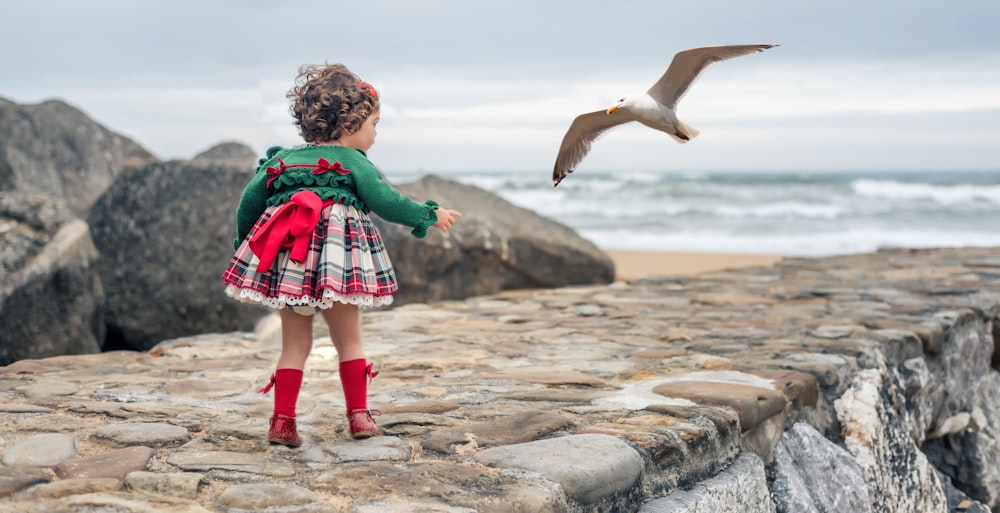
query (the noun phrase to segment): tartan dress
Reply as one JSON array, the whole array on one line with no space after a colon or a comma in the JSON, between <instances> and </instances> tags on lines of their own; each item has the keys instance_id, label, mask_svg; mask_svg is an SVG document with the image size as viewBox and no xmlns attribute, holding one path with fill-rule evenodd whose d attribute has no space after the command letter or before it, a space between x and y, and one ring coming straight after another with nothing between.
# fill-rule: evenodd
<instances>
[{"instance_id":1,"label":"tartan dress","mask_svg":"<svg viewBox=\"0 0 1000 513\"><path fill-rule=\"evenodd\" d=\"M251 249L250 242L274 214L285 205L268 207L240 245L223 275L226 295L244 302L260 304L275 309L291 307L299 313L308 314L318 309L327 309L337 302L366 307L375 307L391 304L398 287L394 269L380 235L368 215L352 206L336 203L323 207L319 222L312 231L304 261L300 263L293 261L290 249L281 249L267 270L257 269L261 259Z\"/></svg>"}]
</instances>

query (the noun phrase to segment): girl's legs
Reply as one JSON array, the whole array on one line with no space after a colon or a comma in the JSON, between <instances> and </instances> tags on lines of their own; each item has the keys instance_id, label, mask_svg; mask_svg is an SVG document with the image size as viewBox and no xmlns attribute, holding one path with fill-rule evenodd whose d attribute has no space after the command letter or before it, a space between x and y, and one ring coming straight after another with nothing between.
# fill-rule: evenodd
<instances>
[{"instance_id":1,"label":"girl's legs","mask_svg":"<svg viewBox=\"0 0 1000 513\"><path fill-rule=\"evenodd\" d=\"M367 407L367 393L368 383L372 375L371 366L367 364L361 342L360 309L355 305L338 303L333 307L323 311L329 329L331 341L338 353L340 376L345 398L350 427L351 436L355 438L366 438L380 434Z\"/></svg>"},{"instance_id":2,"label":"girl's legs","mask_svg":"<svg viewBox=\"0 0 1000 513\"><path fill-rule=\"evenodd\" d=\"M280 313L282 328L282 352L278 360L276 370L269 385L262 391L266 392L273 385L275 390L274 403L274 413L271 419L269 434L269 441L296 447L302 444L297 431L295 421L295 409L302 382L304 368L312 347L312 318L297 314L288 309L282 309Z\"/></svg>"},{"instance_id":3,"label":"girl's legs","mask_svg":"<svg viewBox=\"0 0 1000 513\"><path fill-rule=\"evenodd\" d=\"M313 318L309 316L302 316L286 308L280 311L282 338L282 352L277 363L277 369L286 368L304 370L305 365L312 348L313 340Z\"/></svg>"}]
</instances>

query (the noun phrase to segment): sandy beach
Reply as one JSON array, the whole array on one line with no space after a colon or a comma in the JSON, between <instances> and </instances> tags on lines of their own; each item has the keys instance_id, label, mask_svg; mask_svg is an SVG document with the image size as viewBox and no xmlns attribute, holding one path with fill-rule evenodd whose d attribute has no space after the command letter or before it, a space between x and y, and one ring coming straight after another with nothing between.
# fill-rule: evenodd
<instances>
[{"instance_id":1,"label":"sandy beach","mask_svg":"<svg viewBox=\"0 0 1000 513\"><path fill-rule=\"evenodd\" d=\"M614 261L616 269L616 281L624 281L652 276L675 275L688 275L702 272L753 266L765 266L773 264L784 257L775 255L671 252L629 250L607 250L606 252Z\"/></svg>"}]
</instances>

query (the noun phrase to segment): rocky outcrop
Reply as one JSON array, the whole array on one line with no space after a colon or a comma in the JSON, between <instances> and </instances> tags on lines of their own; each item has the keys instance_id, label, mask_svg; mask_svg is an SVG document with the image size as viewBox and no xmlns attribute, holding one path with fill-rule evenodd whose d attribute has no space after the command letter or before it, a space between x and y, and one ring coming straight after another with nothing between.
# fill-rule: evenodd
<instances>
[{"instance_id":1,"label":"rocky outcrop","mask_svg":"<svg viewBox=\"0 0 1000 513\"><path fill-rule=\"evenodd\" d=\"M0 98L0 191L23 193L45 194L65 203L73 214L85 218L91 205L123 170L133 168L156 159L139 145L124 137L108 130L77 109L61 101L51 100L33 105L22 105Z\"/></svg>"},{"instance_id":2,"label":"rocky outcrop","mask_svg":"<svg viewBox=\"0 0 1000 513\"><path fill-rule=\"evenodd\" d=\"M224 296L221 276L233 253L235 206L251 172L239 165L199 167L184 160L151 164L123 174L96 202L88 219L101 258L96 266L105 290L104 312L110 347L146 350L163 340L206 332L250 329L258 318L265 313L263 308L236 302Z\"/></svg>"},{"instance_id":3,"label":"rocky outcrop","mask_svg":"<svg viewBox=\"0 0 1000 513\"><path fill-rule=\"evenodd\" d=\"M463 218L445 235L432 228L425 239L419 240L411 236L408 228L375 219L397 271L401 289L395 301L400 304L462 298L515 289L548 288L573 285L611 283L614 278L614 264L607 255L568 227L510 203L498 196L476 187L430 175L416 182L396 185L403 193L415 199L433 198L443 206L463 213Z\"/></svg>"},{"instance_id":4,"label":"rocky outcrop","mask_svg":"<svg viewBox=\"0 0 1000 513\"><path fill-rule=\"evenodd\" d=\"M0 365L6 365L21 359L73 354L95 353L101 350L104 326L102 315L103 291L94 265L98 257L86 223L78 219L62 225L50 240L15 271L6 275L0 284L0 348Z\"/></svg>"},{"instance_id":5,"label":"rocky outcrop","mask_svg":"<svg viewBox=\"0 0 1000 513\"><path fill-rule=\"evenodd\" d=\"M103 290L94 266L101 256L95 250L87 224L82 221L94 201L121 172L156 159L137 144L102 127L77 109L61 101L51 100L35 105L20 105L0 98L0 306L0 316L4 329L0 336L0 363L10 363L19 359L100 351L104 343Z\"/></svg>"},{"instance_id":6,"label":"rocky outcrop","mask_svg":"<svg viewBox=\"0 0 1000 513\"><path fill-rule=\"evenodd\" d=\"M126 511L445 511L577 513L621 511L802 512L984 512L996 504L992 477L1000 447L991 426L997 426L998 373L990 365L1000 286L992 248L900 251L817 259L785 259L774 266L593 286L518 291L365 313L363 328L366 352L381 372L370 386L370 405L384 412L377 418L385 436L359 441L348 438L337 356L316 319L316 347L309 359L297 419L306 444L297 449L268 445L265 434L273 400L256 392L266 381L280 352L280 325L269 315L251 332L205 334L166 341L147 352L120 351L19 361L0 370L0 510L24 513L110 509Z\"/></svg>"}]
</instances>

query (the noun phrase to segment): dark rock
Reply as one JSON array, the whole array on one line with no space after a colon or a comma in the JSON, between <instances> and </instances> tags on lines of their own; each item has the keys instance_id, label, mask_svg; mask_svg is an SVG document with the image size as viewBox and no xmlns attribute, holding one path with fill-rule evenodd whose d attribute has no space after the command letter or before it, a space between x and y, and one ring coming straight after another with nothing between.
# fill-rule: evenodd
<instances>
[{"instance_id":1,"label":"dark rock","mask_svg":"<svg viewBox=\"0 0 1000 513\"><path fill-rule=\"evenodd\" d=\"M459 211L464 216L446 235L432 228L426 238L421 240L410 235L410 229L373 217L385 240L401 285L395 304L464 298L515 289L547 288L574 285L611 283L614 279L614 263L601 250L566 226L514 205L483 189L430 175L412 183L395 185L401 192L418 201L434 199L444 207Z\"/></svg>"},{"instance_id":2,"label":"dark rock","mask_svg":"<svg viewBox=\"0 0 1000 513\"><path fill-rule=\"evenodd\" d=\"M33 258L41 252L44 247L52 238L62 224L71 220L73 216L63 202L58 200L52 196L39 193L16 192L0 193L0 251L0 284L4 284L11 274L21 269Z\"/></svg>"},{"instance_id":3,"label":"dark rock","mask_svg":"<svg viewBox=\"0 0 1000 513\"><path fill-rule=\"evenodd\" d=\"M265 311L261 308L233 301L225 296L221 277L233 253L232 241L235 235L235 210L242 191L254 170L229 167L199 167L183 161L151 164L123 174L94 205L88 218L96 245L103 256L97 265L106 293L106 313L109 347L146 350L161 341L200 333L248 330Z\"/></svg>"},{"instance_id":4,"label":"dark rock","mask_svg":"<svg viewBox=\"0 0 1000 513\"><path fill-rule=\"evenodd\" d=\"M47 244L20 269L4 277L0 285L0 323L4 328L0 332L0 365L6 365L21 359L73 354L98 353L104 338L104 326L101 310L103 290L94 266L98 256L86 224L81 220L75 220L64 225Z\"/></svg>"}]
</instances>

